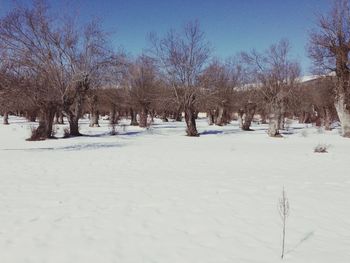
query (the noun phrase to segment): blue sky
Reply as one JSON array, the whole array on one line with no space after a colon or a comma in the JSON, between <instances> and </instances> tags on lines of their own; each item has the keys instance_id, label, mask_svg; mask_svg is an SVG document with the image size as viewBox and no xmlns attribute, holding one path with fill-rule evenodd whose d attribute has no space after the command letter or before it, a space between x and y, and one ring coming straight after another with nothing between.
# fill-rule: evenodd
<instances>
[{"instance_id":1,"label":"blue sky","mask_svg":"<svg viewBox=\"0 0 350 263\"><path fill-rule=\"evenodd\" d=\"M225 58L242 51L248 51L253 48L263 50L283 37L289 39L292 45L292 55L301 62L305 74L309 72L310 63L305 50L308 38L308 32L313 26L315 22L315 14L327 12L331 5L332 0L218 0L214 1L204 0L173 0L169 1L163 0L73 0L53 1L49 0L50 5L55 12L63 13L68 10L75 12L79 21L83 22L92 18L101 18L105 29L113 34L113 43L117 46L121 46L127 51L134 55L141 53L148 43L146 37L149 32L165 33L169 28L178 28L190 20L198 19L208 39L214 48L214 56ZM0 15L4 14L14 5L12 0L0 0ZM15 0L20 3L29 4L29 0Z\"/></svg>"}]
</instances>

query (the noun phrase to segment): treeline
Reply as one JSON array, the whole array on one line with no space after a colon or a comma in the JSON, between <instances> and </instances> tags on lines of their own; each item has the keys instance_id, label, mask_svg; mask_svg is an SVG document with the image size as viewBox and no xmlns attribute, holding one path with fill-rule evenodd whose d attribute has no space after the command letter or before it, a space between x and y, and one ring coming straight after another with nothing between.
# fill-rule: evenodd
<instances>
[{"instance_id":1,"label":"treeline","mask_svg":"<svg viewBox=\"0 0 350 263\"><path fill-rule=\"evenodd\" d=\"M234 118L239 118L241 129L249 131L254 116L259 116L261 122L269 124L268 135L280 137L280 130L284 128L284 118L294 118L303 123L315 123L330 130L334 121L341 121L343 136L350 137L349 81L350 23L350 14L347 0L335 1L333 10L327 15L319 18L319 25L310 36L309 53L320 76L308 81L302 81L299 62L290 58L290 46L287 40L282 40L262 52L252 51L239 53L224 61L212 58L212 49L197 21L188 23L178 31L170 30L163 36L153 34L149 36L150 48L146 52L134 58L121 51L115 51L111 44L111 38L95 20L80 27L68 15L54 17L44 1L37 1L29 8L17 7L0 19L0 110L4 117L4 124L8 124L8 113L25 116L30 121L39 121L39 125L33 132L31 139L36 140L51 138L54 123L62 123L65 116L70 125L66 136L80 136L78 121L86 113L90 113L90 126L99 126L99 115L108 115L111 125L116 125L121 117L129 117L132 125L147 126L149 118L159 117L164 121L172 120L186 122L188 136L199 136L196 126L197 112L207 112L209 124L226 125Z\"/></svg>"}]
</instances>

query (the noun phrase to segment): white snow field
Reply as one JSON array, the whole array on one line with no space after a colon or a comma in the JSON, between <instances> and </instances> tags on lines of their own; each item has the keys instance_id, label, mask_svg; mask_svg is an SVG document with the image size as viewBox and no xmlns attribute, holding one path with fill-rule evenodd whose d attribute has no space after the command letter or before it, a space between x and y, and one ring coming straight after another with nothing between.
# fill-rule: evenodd
<instances>
[{"instance_id":1,"label":"white snow field","mask_svg":"<svg viewBox=\"0 0 350 263\"><path fill-rule=\"evenodd\" d=\"M205 119L198 120L198 128L202 135L198 138L186 138L184 123L158 121L148 130L130 126L118 127L119 135L109 137L107 121L102 121L101 128L89 128L86 120L81 123L81 132L90 136L34 142L25 141L33 124L11 115L9 126L0 125L0 263L193 263L280 262L282 225L278 210L278 201L284 185L290 204L290 214L287 220L285 262L306 263L350 263L350 139L341 138L336 129L331 132L320 132L316 129L295 124L283 138L269 138L266 134L266 126L254 124L252 132L241 132L235 122L225 127L208 126ZM314 148L318 143L329 144L329 153L313 153ZM62 133L64 126L59 126L58 136Z\"/></svg>"}]
</instances>

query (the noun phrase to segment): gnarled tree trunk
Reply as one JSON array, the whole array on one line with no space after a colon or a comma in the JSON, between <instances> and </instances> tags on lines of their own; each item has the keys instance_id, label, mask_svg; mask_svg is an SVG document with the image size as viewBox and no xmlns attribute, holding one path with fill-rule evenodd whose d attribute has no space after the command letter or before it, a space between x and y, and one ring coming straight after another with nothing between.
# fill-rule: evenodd
<instances>
[{"instance_id":1,"label":"gnarled tree trunk","mask_svg":"<svg viewBox=\"0 0 350 263\"><path fill-rule=\"evenodd\" d=\"M54 117L57 110L57 109L56 105L50 103L44 107L40 109L39 126L35 129L34 129L30 138L28 139L33 141L40 140L44 140L49 138L53 138L53 127Z\"/></svg>"},{"instance_id":2,"label":"gnarled tree trunk","mask_svg":"<svg viewBox=\"0 0 350 263\"><path fill-rule=\"evenodd\" d=\"M186 132L188 136L194 137L199 136L199 134L196 127L196 111L194 107L195 100L195 96L193 93L186 98L185 104L184 102L185 119L187 127Z\"/></svg>"},{"instance_id":3,"label":"gnarled tree trunk","mask_svg":"<svg viewBox=\"0 0 350 263\"><path fill-rule=\"evenodd\" d=\"M191 107L186 107L185 112L185 119L187 127L186 132L188 136L194 137L199 136L199 134L196 127L196 118L194 109Z\"/></svg>"},{"instance_id":4,"label":"gnarled tree trunk","mask_svg":"<svg viewBox=\"0 0 350 263\"><path fill-rule=\"evenodd\" d=\"M227 115L225 111L226 111L224 106L219 106L217 110L217 117L216 122L215 124L219 126L222 126L226 124L227 123L226 119L225 119Z\"/></svg>"},{"instance_id":5,"label":"gnarled tree trunk","mask_svg":"<svg viewBox=\"0 0 350 263\"><path fill-rule=\"evenodd\" d=\"M207 112L208 120L209 125L213 125L215 121L214 116L215 114L213 110L210 110Z\"/></svg>"},{"instance_id":6,"label":"gnarled tree trunk","mask_svg":"<svg viewBox=\"0 0 350 263\"><path fill-rule=\"evenodd\" d=\"M271 137L281 137L279 129L280 129L280 124L282 116L281 108L279 105L279 103L277 103L273 105L272 104L271 109L269 115L269 122L268 135Z\"/></svg>"},{"instance_id":7,"label":"gnarled tree trunk","mask_svg":"<svg viewBox=\"0 0 350 263\"><path fill-rule=\"evenodd\" d=\"M250 127L253 120L256 108L256 104L251 102L248 102L245 107L245 110L243 118L242 130L246 131L250 131L251 130Z\"/></svg>"},{"instance_id":8,"label":"gnarled tree trunk","mask_svg":"<svg viewBox=\"0 0 350 263\"><path fill-rule=\"evenodd\" d=\"M57 122L59 124L64 124L64 116L62 112L63 111L59 111Z\"/></svg>"},{"instance_id":9,"label":"gnarled tree trunk","mask_svg":"<svg viewBox=\"0 0 350 263\"><path fill-rule=\"evenodd\" d=\"M69 98L68 96L64 96L63 99L63 108L62 113L67 117L69 124L70 130L68 135L72 137L81 136L83 135L79 132L79 120L82 114L82 111L84 103L86 93L88 90L90 86L89 79L89 75L84 75L83 78L76 83L75 92L73 97ZM74 103L74 110L71 109L71 107Z\"/></svg>"},{"instance_id":10,"label":"gnarled tree trunk","mask_svg":"<svg viewBox=\"0 0 350 263\"><path fill-rule=\"evenodd\" d=\"M325 130L329 131L331 130L332 120L331 111L329 107L323 107L323 125L325 129Z\"/></svg>"},{"instance_id":11,"label":"gnarled tree trunk","mask_svg":"<svg viewBox=\"0 0 350 263\"><path fill-rule=\"evenodd\" d=\"M90 122L89 126L92 127L100 127L99 122L99 111L97 110L93 110L95 111L91 112L90 118Z\"/></svg>"},{"instance_id":12,"label":"gnarled tree trunk","mask_svg":"<svg viewBox=\"0 0 350 263\"><path fill-rule=\"evenodd\" d=\"M35 122L37 117L38 113L37 109L33 110L28 110L25 112L25 116L27 120L31 122Z\"/></svg>"},{"instance_id":13,"label":"gnarled tree trunk","mask_svg":"<svg viewBox=\"0 0 350 263\"><path fill-rule=\"evenodd\" d=\"M89 126L92 127L100 127L99 123L99 119L98 102L98 96L95 94L93 94L90 100L90 122Z\"/></svg>"},{"instance_id":14,"label":"gnarled tree trunk","mask_svg":"<svg viewBox=\"0 0 350 263\"><path fill-rule=\"evenodd\" d=\"M5 125L9 125L9 120L8 122L9 116L9 115L8 111L5 111L3 117L3 124Z\"/></svg>"},{"instance_id":15,"label":"gnarled tree trunk","mask_svg":"<svg viewBox=\"0 0 350 263\"><path fill-rule=\"evenodd\" d=\"M338 116L341 123L342 132L342 136L345 137L350 138L350 105L348 104L347 103L346 99L345 94L339 94L336 98L335 103L335 107L337 111Z\"/></svg>"},{"instance_id":16,"label":"gnarled tree trunk","mask_svg":"<svg viewBox=\"0 0 350 263\"><path fill-rule=\"evenodd\" d=\"M238 110L238 123L240 128L243 129L243 119L244 111L242 108Z\"/></svg>"},{"instance_id":17,"label":"gnarled tree trunk","mask_svg":"<svg viewBox=\"0 0 350 263\"><path fill-rule=\"evenodd\" d=\"M70 108L70 103L64 103L63 108L63 114L67 117L69 124L69 136L74 137L78 136L82 136L82 135L79 131L79 120L81 116L84 98L84 94L79 94L77 97L74 107L74 111L73 112Z\"/></svg>"},{"instance_id":18,"label":"gnarled tree trunk","mask_svg":"<svg viewBox=\"0 0 350 263\"><path fill-rule=\"evenodd\" d=\"M119 119L119 114L116 109L116 106L114 105L112 105L109 118L110 118L109 121L110 125L114 125L118 123Z\"/></svg>"},{"instance_id":19,"label":"gnarled tree trunk","mask_svg":"<svg viewBox=\"0 0 350 263\"><path fill-rule=\"evenodd\" d=\"M131 122L130 125L133 126L137 126L139 125L137 121L137 112L133 110L135 109L131 108L130 109Z\"/></svg>"},{"instance_id":20,"label":"gnarled tree trunk","mask_svg":"<svg viewBox=\"0 0 350 263\"><path fill-rule=\"evenodd\" d=\"M145 128L146 127L147 127L148 110L147 107L143 106L142 106L141 109L139 123L139 127Z\"/></svg>"},{"instance_id":21,"label":"gnarled tree trunk","mask_svg":"<svg viewBox=\"0 0 350 263\"><path fill-rule=\"evenodd\" d=\"M162 121L164 122L168 122L168 118L167 117L168 115L166 111L163 111L162 115L161 116Z\"/></svg>"},{"instance_id":22,"label":"gnarled tree trunk","mask_svg":"<svg viewBox=\"0 0 350 263\"><path fill-rule=\"evenodd\" d=\"M279 123L280 117L275 113L270 113L269 116L269 122L268 135L271 137L278 137L280 135L279 130Z\"/></svg>"},{"instance_id":23,"label":"gnarled tree trunk","mask_svg":"<svg viewBox=\"0 0 350 263\"><path fill-rule=\"evenodd\" d=\"M63 115L61 111L59 110L55 113L54 122L56 124L64 124L63 117Z\"/></svg>"},{"instance_id":24,"label":"gnarled tree trunk","mask_svg":"<svg viewBox=\"0 0 350 263\"><path fill-rule=\"evenodd\" d=\"M182 120L182 113L181 106L178 106L176 110L173 115L175 121L177 121L181 122Z\"/></svg>"}]
</instances>

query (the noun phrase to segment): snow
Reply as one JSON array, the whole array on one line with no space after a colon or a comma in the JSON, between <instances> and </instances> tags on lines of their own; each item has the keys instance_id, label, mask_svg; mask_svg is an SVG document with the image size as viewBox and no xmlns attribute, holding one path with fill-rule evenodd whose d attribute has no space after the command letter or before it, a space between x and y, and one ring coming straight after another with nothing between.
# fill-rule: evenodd
<instances>
[{"instance_id":1,"label":"snow","mask_svg":"<svg viewBox=\"0 0 350 263\"><path fill-rule=\"evenodd\" d=\"M305 75L307 76L303 76L299 78L299 80L301 83L306 82L317 79L317 78L321 78L320 77L319 75Z\"/></svg>"},{"instance_id":2,"label":"snow","mask_svg":"<svg viewBox=\"0 0 350 263\"><path fill-rule=\"evenodd\" d=\"M339 131L326 132L294 123L283 138L269 138L266 134L266 126L254 124L254 132L241 132L235 122L225 127L208 126L205 119L198 120L198 127L202 135L198 138L186 138L184 123L162 123L159 119L149 130L126 125L118 127L119 135L109 137L107 121L101 120L101 128L89 128L87 119L81 122L81 131L89 136L76 138L29 142L25 140L29 135L31 123L11 115L9 126L0 126L0 263L68 263L156 262L163 263L280 262L282 226L278 211L278 201L284 185L290 204L290 214L287 220L286 256L283 261L303 263L318 262L350 262L350 179L349 175L350 153L350 140L339 136ZM313 153L314 147L320 143L330 145L329 154ZM60 125L57 135L61 136L64 126Z\"/></svg>"}]
</instances>

